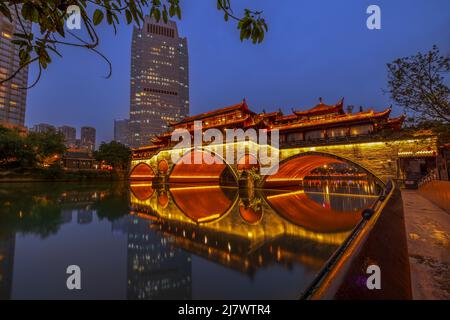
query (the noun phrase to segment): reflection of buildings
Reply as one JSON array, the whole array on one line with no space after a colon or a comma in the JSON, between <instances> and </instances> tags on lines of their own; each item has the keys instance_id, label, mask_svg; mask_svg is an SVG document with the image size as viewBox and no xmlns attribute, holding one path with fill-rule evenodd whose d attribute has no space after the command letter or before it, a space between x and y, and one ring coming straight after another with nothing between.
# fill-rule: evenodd
<instances>
[{"instance_id":1,"label":"reflection of buildings","mask_svg":"<svg viewBox=\"0 0 450 320\"><path fill-rule=\"evenodd\" d=\"M77 223L80 224L88 224L92 222L93 220L93 211L90 209L78 209L77 216Z\"/></svg>"},{"instance_id":2,"label":"reflection of buildings","mask_svg":"<svg viewBox=\"0 0 450 320\"><path fill-rule=\"evenodd\" d=\"M15 247L15 234L14 234L6 238L0 238L0 300L10 299L11 297L12 280L14 259Z\"/></svg>"},{"instance_id":3,"label":"reflection of buildings","mask_svg":"<svg viewBox=\"0 0 450 320\"><path fill-rule=\"evenodd\" d=\"M61 211L62 220L62 224L71 223L72 221L72 210L71 208L67 209L68 208L63 208Z\"/></svg>"},{"instance_id":4,"label":"reflection of buildings","mask_svg":"<svg viewBox=\"0 0 450 320\"><path fill-rule=\"evenodd\" d=\"M128 232L129 218L126 214L125 216L115 219L112 222L111 229L112 227L112 233L115 234L127 234Z\"/></svg>"},{"instance_id":5,"label":"reflection of buildings","mask_svg":"<svg viewBox=\"0 0 450 320\"><path fill-rule=\"evenodd\" d=\"M147 221L130 216L128 230L128 280L127 299L191 299L191 260L190 255L181 250L174 247L170 237L163 237L149 230L149 226Z\"/></svg>"}]
</instances>

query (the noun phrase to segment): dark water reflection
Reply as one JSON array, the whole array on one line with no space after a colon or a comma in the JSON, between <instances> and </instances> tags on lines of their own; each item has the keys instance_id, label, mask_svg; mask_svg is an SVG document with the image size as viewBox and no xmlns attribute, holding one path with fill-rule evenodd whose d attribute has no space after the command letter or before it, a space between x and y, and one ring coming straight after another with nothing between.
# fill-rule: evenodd
<instances>
[{"instance_id":1,"label":"dark water reflection","mask_svg":"<svg viewBox=\"0 0 450 320\"><path fill-rule=\"evenodd\" d=\"M153 189L147 182L129 185L89 185L65 183L25 184L0 185L0 299L54 298L63 299L91 298L134 299L183 299L296 298L312 280L314 276L359 220L361 209L370 205L375 199L376 188L366 181L355 182L311 181L298 190L267 190L263 192L243 193L235 189L212 186L171 186L165 189ZM75 264L82 269L82 291L69 291L66 286L66 267Z\"/></svg>"}]
</instances>

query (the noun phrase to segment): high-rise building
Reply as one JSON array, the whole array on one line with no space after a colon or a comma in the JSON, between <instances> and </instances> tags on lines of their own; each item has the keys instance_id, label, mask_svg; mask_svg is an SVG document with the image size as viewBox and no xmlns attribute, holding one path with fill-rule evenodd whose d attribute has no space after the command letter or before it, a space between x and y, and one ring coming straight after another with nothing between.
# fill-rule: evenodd
<instances>
[{"instance_id":1,"label":"high-rise building","mask_svg":"<svg viewBox=\"0 0 450 320\"><path fill-rule=\"evenodd\" d=\"M64 135L66 147L69 148L74 148L76 145L76 128L68 126L62 126L58 128L58 132L59 132Z\"/></svg>"},{"instance_id":2,"label":"high-rise building","mask_svg":"<svg viewBox=\"0 0 450 320\"><path fill-rule=\"evenodd\" d=\"M147 16L141 28L134 28L132 37L131 62L130 123L130 143L132 147L148 145L154 136L162 133L168 129L167 122L180 120L189 114L189 84L187 39L179 37L177 26L174 21L169 21L166 25L162 20L158 22Z\"/></svg>"},{"instance_id":3,"label":"high-rise building","mask_svg":"<svg viewBox=\"0 0 450 320\"><path fill-rule=\"evenodd\" d=\"M121 120L115 120L114 123L114 140L127 146L129 146L129 119L123 119Z\"/></svg>"},{"instance_id":4,"label":"high-rise building","mask_svg":"<svg viewBox=\"0 0 450 320\"><path fill-rule=\"evenodd\" d=\"M81 127L81 147L86 149L92 152L95 148L96 142L96 129L91 127Z\"/></svg>"},{"instance_id":5,"label":"high-rise building","mask_svg":"<svg viewBox=\"0 0 450 320\"><path fill-rule=\"evenodd\" d=\"M33 126L30 130L30 131L39 133L43 133L49 131L56 131L56 128L52 125L44 123L40 123Z\"/></svg>"},{"instance_id":6,"label":"high-rise building","mask_svg":"<svg viewBox=\"0 0 450 320\"><path fill-rule=\"evenodd\" d=\"M10 124L23 127L25 119L26 99L27 92L26 89L28 81L28 67L25 67L10 81L0 84L0 123ZM24 33L23 27L27 33L31 31L31 23L22 19L22 26L16 16L15 10L11 10L13 18L12 22L6 17L0 13L0 80L4 80L10 76L20 68L19 51L19 47L11 42L13 38L14 33Z\"/></svg>"}]
</instances>

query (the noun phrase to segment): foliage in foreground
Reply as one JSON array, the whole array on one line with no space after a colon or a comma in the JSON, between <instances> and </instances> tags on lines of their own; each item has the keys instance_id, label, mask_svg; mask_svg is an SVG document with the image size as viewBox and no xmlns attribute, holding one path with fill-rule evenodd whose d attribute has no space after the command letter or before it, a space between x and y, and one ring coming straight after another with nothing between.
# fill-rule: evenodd
<instances>
[{"instance_id":1,"label":"foliage in foreground","mask_svg":"<svg viewBox=\"0 0 450 320\"><path fill-rule=\"evenodd\" d=\"M450 106L448 98L450 93L450 88L445 84L447 74L450 70L450 55L441 55L436 45L431 50L425 54L421 53L408 57L399 58L391 63L387 64L388 72L388 90L393 101L404 108L406 113L410 114L415 125L422 123L438 122L448 125L450 124Z\"/></svg>"}]
</instances>

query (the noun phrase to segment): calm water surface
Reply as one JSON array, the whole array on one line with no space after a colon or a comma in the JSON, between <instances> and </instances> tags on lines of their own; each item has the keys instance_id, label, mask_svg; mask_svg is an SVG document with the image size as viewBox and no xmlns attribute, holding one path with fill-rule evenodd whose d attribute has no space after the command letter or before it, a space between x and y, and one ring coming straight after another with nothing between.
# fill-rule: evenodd
<instances>
[{"instance_id":1,"label":"calm water surface","mask_svg":"<svg viewBox=\"0 0 450 320\"><path fill-rule=\"evenodd\" d=\"M236 189L216 186L197 186L173 185L164 189L153 189L149 183L140 182L129 185L111 185L62 183L0 184L0 299L54 298L59 299L97 298L102 299L238 299L242 298L263 299L296 299L360 219L360 211L375 201L376 187L366 181L311 181L301 188L288 190L267 190L244 194ZM68 265L79 265L82 273L82 291L69 291L66 286Z\"/></svg>"}]
</instances>

